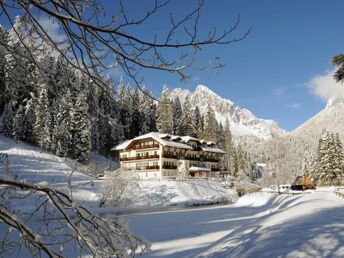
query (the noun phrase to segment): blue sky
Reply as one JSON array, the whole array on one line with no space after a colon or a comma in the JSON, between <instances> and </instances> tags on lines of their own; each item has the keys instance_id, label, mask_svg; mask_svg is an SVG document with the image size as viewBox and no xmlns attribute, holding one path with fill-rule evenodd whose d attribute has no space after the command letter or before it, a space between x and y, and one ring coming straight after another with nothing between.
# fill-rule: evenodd
<instances>
[{"instance_id":1,"label":"blue sky","mask_svg":"<svg viewBox=\"0 0 344 258\"><path fill-rule=\"evenodd\" d=\"M193 90L197 84L204 84L223 97L230 99L237 104L250 110L258 117L276 120L285 130L292 130L317 113L325 106L326 97L320 98L310 89L309 84L316 76L325 75L333 69L330 61L333 56L344 51L344 35L341 31L343 20L344 1L338 0L327 1L323 0L291 0L287 1L265 0L256 1L242 0L206 1L202 15L203 25L205 29L215 25L220 28L232 22L239 13L241 17L240 29L238 35L252 26L252 31L248 38L239 43L220 47L206 48L201 52L199 57L201 61L219 55L226 65L218 75L211 72L204 72L194 71L192 79L184 83L179 82L179 78L168 74L154 73L148 73L145 77L145 84L158 96L162 87L166 83L170 88L181 87ZM169 11L179 13L192 6L193 1L186 1L176 0L171 3ZM158 16L154 24L148 26L148 29L157 33L167 28L162 25L168 17Z\"/></svg>"},{"instance_id":2,"label":"blue sky","mask_svg":"<svg viewBox=\"0 0 344 258\"><path fill-rule=\"evenodd\" d=\"M241 15L241 21L238 32L233 35L239 36L252 26L252 31L246 39L236 44L222 46L204 47L198 56L199 63L205 63L213 57L219 56L226 65L218 74L208 71L192 71L192 78L186 82L180 82L178 76L154 71L148 71L142 74L144 78L144 84L158 97L164 84L171 89L178 87L194 90L197 84L203 84L224 98L230 99L237 104L250 110L258 117L272 119L278 122L283 129L292 130L317 113L325 106L326 100L339 92L344 95L344 91L332 79L333 68L330 61L333 56L344 51L344 34L342 33L344 1L340 0L290 0L286 1L274 0L207 0L201 15L201 34L206 33L209 28L216 26L219 31L234 22L237 16ZM143 27L133 31L140 37L148 39L156 34L163 35L168 28L168 14L173 13L180 16L184 14L195 6L196 1L172 0L169 6ZM128 12L134 16L141 14L152 1L125 0ZM105 0L105 9L110 12L116 10L111 1ZM116 79L120 78L120 73L114 73ZM59 33L53 25L53 33ZM3 22L0 16L0 23Z\"/></svg>"}]
</instances>

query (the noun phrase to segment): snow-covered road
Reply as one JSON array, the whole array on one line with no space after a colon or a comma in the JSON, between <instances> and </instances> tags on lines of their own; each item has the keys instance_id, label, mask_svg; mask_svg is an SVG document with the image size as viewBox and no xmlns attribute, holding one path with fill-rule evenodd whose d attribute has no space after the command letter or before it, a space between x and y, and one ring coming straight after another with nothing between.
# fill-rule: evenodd
<instances>
[{"instance_id":1,"label":"snow-covered road","mask_svg":"<svg viewBox=\"0 0 344 258\"><path fill-rule=\"evenodd\" d=\"M130 221L130 226L134 232L143 236L152 242L152 251L143 257L289 257L344 257L344 200L336 197L330 192L316 192L311 194L297 195L275 195L267 193L257 193L242 197L235 206L217 206L200 209L162 212L153 214L146 214L125 216L124 218Z\"/></svg>"}]
</instances>

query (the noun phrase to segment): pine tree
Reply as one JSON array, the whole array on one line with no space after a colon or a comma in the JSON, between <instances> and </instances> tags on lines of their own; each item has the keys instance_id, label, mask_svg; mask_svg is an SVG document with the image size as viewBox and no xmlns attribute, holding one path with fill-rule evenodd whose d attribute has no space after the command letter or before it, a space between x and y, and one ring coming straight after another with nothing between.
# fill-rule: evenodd
<instances>
[{"instance_id":1,"label":"pine tree","mask_svg":"<svg viewBox=\"0 0 344 258\"><path fill-rule=\"evenodd\" d=\"M24 131L24 119L25 115L23 106L21 105L19 105L13 120L13 136L17 141L21 140L25 140Z\"/></svg>"},{"instance_id":2,"label":"pine tree","mask_svg":"<svg viewBox=\"0 0 344 258\"><path fill-rule=\"evenodd\" d=\"M39 93L35 114L36 119L35 124L33 128L34 134L35 139L41 148L46 148L50 147L51 142L50 135L49 113L48 100L46 85L43 83L41 83Z\"/></svg>"},{"instance_id":3,"label":"pine tree","mask_svg":"<svg viewBox=\"0 0 344 258\"><path fill-rule=\"evenodd\" d=\"M234 162L234 176L237 176L239 172L243 170L244 169L246 164L244 154L241 145L238 145L235 151Z\"/></svg>"},{"instance_id":4,"label":"pine tree","mask_svg":"<svg viewBox=\"0 0 344 258\"><path fill-rule=\"evenodd\" d=\"M204 139L208 141L216 142L216 120L214 111L212 108L208 106L208 108L207 112L205 116L203 136Z\"/></svg>"},{"instance_id":5,"label":"pine tree","mask_svg":"<svg viewBox=\"0 0 344 258\"><path fill-rule=\"evenodd\" d=\"M187 96L183 104L183 111L181 119L180 130L181 135L185 135L192 136L193 132L192 121L192 110L189 96Z\"/></svg>"},{"instance_id":6,"label":"pine tree","mask_svg":"<svg viewBox=\"0 0 344 258\"><path fill-rule=\"evenodd\" d=\"M223 149L225 148L225 135L223 126L221 122L216 122L216 145Z\"/></svg>"},{"instance_id":7,"label":"pine tree","mask_svg":"<svg viewBox=\"0 0 344 258\"><path fill-rule=\"evenodd\" d=\"M73 124L75 129L73 142L75 150L74 151L74 158L81 162L85 162L88 161L91 147L90 142L91 141L90 122L88 116L88 106L87 101L86 94L82 91L79 95L76 101L74 112L72 114L72 118Z\"/></svg>"},{"instance_id":8,"label":"pine tree","mask_svg":"<svg viewBox=\"0 0 344 258\"><path fill-rule=\"evenodd\" d=\"M134 137L135 136L132 132L131 130L132 126L132 121L134 109L134 103L133 99L134 93L130 85L127 85L125 88L123 101L122 105L122 115L121 120L123 125L124 133L126 139L130 139Z\"/></svg>"},{"instance_id":9,"label":"pine tree","mask_svg":"<svg viewBox=\"0 0 344 258\"><path fill-rule=\"evenodd\" d=\"M140 131L140 135L142 135L151 132L155 132L156 130L156 108L154 103L153 98L151 93L145 90L139 94L139 107L141 111L141 120L140 122L141 126Z\"/></svg>"},{"instance_id":10,"label":"pine tree","mask_svg":"<svg viewBox=\"0 0 344 258\"><path fill-rule=\"evenodd\" d=\"M6 86L6 69L5 71L6 63L6 52L7 52L5 47L1 47L0 50L0 93L1 91L0 98L0 114L2 114L4 110L6 103L9 101ZM0 46L8 46L8 42L9 38L8 31L0 26Z\"/></svg>"},{"instance_id":11,"label":"pine tree","mask_svg":"<svg viewBox=\"0 0 344 258\"><path fill-rule=\"evenodd\" d=\"M198 106L196 106L193 112L192 121L193 132L192 136L200 139L203 138L203 118L199 110Z\"/></svg>"},{"instance_id":12,"label":"pine tree","mask_svg":"<svg viewBox=\"0 0 344 258\"><path fill-rule=\"evenodd\" d=\"M227 170L228 171L233 171L234 163L233 157L234 153L234 148L232 138L232 134L230 129L230 125L228 119L226 119L224 131L224 149L225 153L224 158L224 166Z\"/></svg>"},{"instance_id":13,"label":"pine tree","mask_svg":"<svg viewBox=\"0 0 344 258\"><path fill-rule=\"evenodd\" d=\"M181 126L182 120L183 112L179 97L177 96L174 100L172 104L173 114L173 134L178 135L185 135L183 131L182 133L182 124Z\"/></svg>"},{"instance_id":14,"label":"pine tree","mask_svg":"<svg viewBox=\"0 0 344 258\"><path fill-rule=\"evenodd\" d=\"M166 87L164 87L157 109L157 118L156 122L157 124L157 128L160 133L164 133L171 134L173 133L173 115L172 104L169 91Z\"/></svg>"},{"instance_id":15,"label":"pine tree","mask_svg":"<svg viewBox=\"0 0 344 258\"><path fill-rule=\"evenodd\" d=\"M324 131L322 136L319 140L317 155L316 166L316 175L318 178L320 184L327 185L337 184L338 182L337 174L338 172L336 168L336 146L333 134L329 133L328 131Z\"/></svg>"},{"instance_id":16,"label":"pine tree","mask_svg":"<svg viewBox=\"0 0 344 258\"><path fill-rule=\"evenodd\" d=\"M139 90L134 91L132 97L132 102L131 106L132 106L131 120L130 127L130 138L133 138L139 135L140 134L140 130L142 126L142 110L139 110L140 97L139 96Z\"/></svg>"},{"instance_id":17,"label":"pine tree","mask_svg":"<svg viewBox=\"0 0 344 258\"><path fill-rule=\"evenodd\" d=\"M5 105L4 110L0 119L0 133L5 136L10 137L12 136L13 126L13 119L14 115L12 107L12 104L9 102Z\"/></svg>"},{"instance_id":18,"label":"pine tree","mask_svg":"<svg viewBox=\"0 0 344 258\"><path fill-rule=\"evenodd\" d=\"M342 142L340 140L338 132L333 138L335 150L334 151L335 172L338 184L342 183L344 179L344 155Z\"/></svg>"},{"instance_id":19,"label":"pine tree","mask_svg":"<svg viewBox=\"0 0 344 258\"><path fill-rule=\"evenodd\" d=\"M72 106L70 90L67 90L67 91L59 103L56 118L56 126L54 130L54 138L56 142L56 155L60 156L61 157L67 157L69 152L69 149L71 145L71 136L70 132L71 120L71 114Z\"/></svg>"}]
</instances>

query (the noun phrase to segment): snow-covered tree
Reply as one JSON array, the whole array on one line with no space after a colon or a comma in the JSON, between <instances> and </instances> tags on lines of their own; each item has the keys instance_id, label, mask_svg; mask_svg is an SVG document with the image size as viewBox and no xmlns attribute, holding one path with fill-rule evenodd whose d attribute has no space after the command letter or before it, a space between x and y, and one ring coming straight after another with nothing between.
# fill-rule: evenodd
<instances>
[{"instance_id":1,"label":"snow-covered tree","mask_svg":"<svg viewBox=\"0 0 344 258\"><path fill-rule=\"evenodd\" d=\"M230 125L228 119L226 119L224 131L224 149L225 153L224 158L224 167L225 169L226 167L227 171L233 171L234 163L233 157L234 155L234 147L232 138L232 134L230 129Z\"/></svg>"},{"instance_id":2,"label":"snow-covered tree","mask_svg":"<svg viewBox=\"0 0 344 258\"><path fill-rule=\"evenodd\" d=\"M196 106L193 112L192 121L193 132L192 136L200 139L203 138L203 118L198 107L199 106Z\"/></svg>"},{"instance_id":3,"label":"snow-covered tree","mask_svg":"<svg viewBox=\"0 0 344 258\"><path fill-rule=\"evenodd\" d=\"M74 138L73 140L74 152L74 158L81 162L85 162L88 161L90 149L91 149L90 142L91 133L90 129L90 122L88 116L88 107L86 95L84 91L81 91L76 101L75 107L72 113L72 126L75 130L73 134Z\"/></svg>"},{"instance_id":4,"label":"snow-covered tree","mask_svg":"<svg viewBox=\"0 0 344 258\"><path fill-rule=\"evenodd\" d=\"M165 133L172 134L173 132L173 115L172 104L170 94L168 88L164 87L161 97L158 104L157 111L157 117L156 122L158 131L161 133Z\"/></svg>"},{"instance_id":5,"label":"snow-covered tree","mask_svg":"<svg viewBox=\"0 0 344 258\"><path fill-rule=\"evenodd\" d=\"M140 122L141 126L140 131L140 135L142 135L151 132L155 132L156 130L156 106L153 100L152 94L144 89L144 92L139 92L139 109L141 112L141 120Z\"/></svg>"},{"instance_id":6,"label":"snow-covered tree","mask_svg":"<svg viewBox=\"0 0 344 258\"><path fill-rule=\"evenodd\" d=\"M36 105L35 114L36 120L33 129L34 134L36 141L42 149L43 148L49 148L51 143L50 134L50 121L49 116L50 118L49 112L48 95L46 85L43 83L41 83L39 88L39 92L38 99Z\"/></svg>"},{"instance_id":7,"label":"snow-covered tree","mask_svg":"<svg viewBox=\"0 0 344 258\"><path fill-rule=\"evenodd\" d=\"M12 136L13 126L13 122L14 114L12 106L13 105L9 102L5 105L4 110L0 118L0 133L5 136L10 137Z\"/></svg>"},{"instance_id":8,"label":"snow-covered tree","mask_svg":"<svg viewBox=\"0 0 344 258\"><path fill-rule=\"evenodd\" d=\"M206 114L204 118L204 123L203 138L208 141L211 141L216 142L216 120L214 110L209 106Z\"/></svg>"},{"instance_id":9,"label":"snow-covered tree","mask_svg":"<svg viewBox=\"0 0 344 258\"><path fill-rule=\"evenodd\" d=\"M180 123L180 134L182 135L186 135L190 136L193 135L192 116L192 110L189 96L187 96L184 101L183 106L183 111Z\"/></svg>"},{"instance_id":10,"label":"snow-covered tree","mask_svg":"<svg viewBox=\"0 0 344 258\"><path fill-rule=\"evenodd\" d=\"M325 130L322 136L319 140L318 147L315 173L318 178L320 184L327 185L339 184L342 179L343 171L343 149L340 140L337 141L333 133L331 133Z\"/></svg>"},{"instance_id":11,"label":"snow-covered tree","mask_svg":"<svg viewBox=\"0 0 344 258\"><path fill-rule=\"evenodd\" d=\"M183 112L180 100L178 96L173 100L172 106L173 112L173 134L178 135L185 135L183 131L182 130L182 120Z\"/></svg>"},{"instance_id":12,"label":"snow-covered tree","mask_svg":"<svg viewBox=\"0 0 344 258\"><path fill-rule=\"evenodd\" d=\"M16 111L13 121L13 137L17 140L25 140L24 135L24 121L25 113L24 109L22 105L19 105L18 109Z\"/></svg>"},{"instance_id":13,"label":"snow-covered tree","mask_svg":"<svg viewBox=\"0 0 344 258\"><path fill-rule=\"evenodd\" d=\"M129 172L122 169L118 169L114 171L105 171L105 179L102 190L102 198L100 201L100 206L106 205L114 207L126 207L135 203L136 199L135 198L139 193L141 189L137 179L134 175Z\"/></svg>"},{"instance_id":14,"label":"snow-covered tree","mask_svg":"<svg viewBox=\"0 0 344 258\"><path fill-rule=\"evenodd\" d=\"M58 106L58 110L56 116L56 126L54 129L54 137L56 148L56 155L60 156L61 157L67 157L71 144L70 133L72 104L71 101L71 95L69 90L67 90L67 91L60 101L59 105Z\"/></svg>"}]
</instances>

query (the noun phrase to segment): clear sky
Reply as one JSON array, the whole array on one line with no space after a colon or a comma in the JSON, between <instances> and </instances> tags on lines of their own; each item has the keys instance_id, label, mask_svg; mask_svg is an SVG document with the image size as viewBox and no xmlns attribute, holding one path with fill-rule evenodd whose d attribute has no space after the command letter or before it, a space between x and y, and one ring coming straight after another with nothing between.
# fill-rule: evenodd
<instances>
[{"instance_id":1,"label":"clear sky","mask_svg":"<svg viewBox=\"0 0 344 258\"><path fill-rule=\"evenodd\" d=\"M340 0L290 0L286 1L266 0L219 0L215 1L207 1L202 12L202 26L206 29L214 25L220 28L232 22L239 13L241 17L240 33L252 26L252 33L242 42L232 45L204 49L200 54L201 61L214 56L219 55L226 65L218 75L211 72L203 72L195 71L192 78L185 83L179 82L178 76L156 73L149 73L145 78L145 84L158 96L164 83L170 88L181 87L193 90L197 84L204 84L224 98L228 98L237 104L250 110L258 117L272 119L278 122L283 129L292 130L317 113L326 105L325 101L314 94L308 86L315 76L326 74L333 69L330 61L333 56L344 51L344 33L342 33L344 1ZM177 13L191 7L194 1L173 0L168 11ZM156 33L165 29L163 21L167 19L163 15L149 28ZM135 10L141 8L136 5Z\"/></svg>"},{"instance_id":2,"label":"clear sky","mask_svg":"<svg viewBox=\"0 0 344 258\"><path fill-rule=\"evenodd\" d=\"M234 35L238 36L252 26L251 34L243 41L232 45L203 48L198 57L202 63L217 55L227 65L217 74L210 72L193 71L191 79L185 83L179 81L179 76L157 72L144 72L144 84L158 97L164 84L171 89L178 87L194 90L197 84L203 84L224 98L230 99L235 103L252 111L258 117L276 120L285 130L292 130L321 110L332 93L326 84L333 84L331 74L333 68L330 61L333 56L344 51L344 34L342 30L344 4L344 0L258 0L207 0L202 13L200 26L204 29L201 33L206 33L209 28L216 26L220 30L233 23L238 15L242 16L238 32ZM148 39L156 34L161 35L168 27L168 13L182 15L195 6L196 0L172 0L170 5L144 27L136 30L138 36ZM124 0L130 14L136 15L141 14L152 1ZM110 11L117 9L113 6L113 1L105 0L105 10ZM314 80L318 83L315 88L310 88ZM120 73L113 73L115 79L119 79ZM331 88L339 87L337 84ZM339 90L344 94L344 90Z\"/></svg>"}]
</instances>

